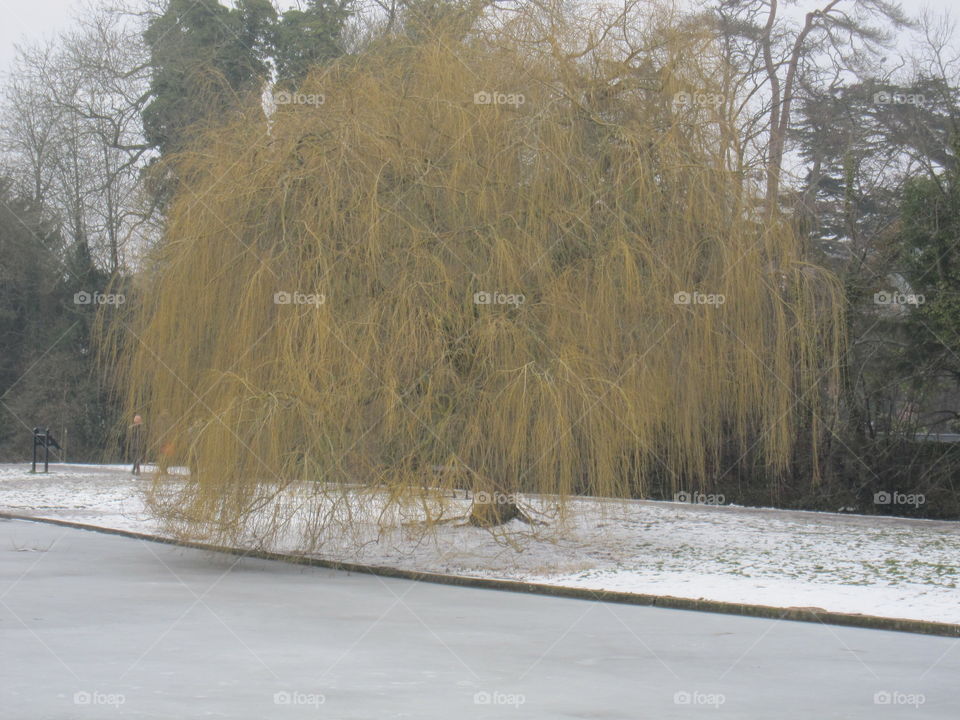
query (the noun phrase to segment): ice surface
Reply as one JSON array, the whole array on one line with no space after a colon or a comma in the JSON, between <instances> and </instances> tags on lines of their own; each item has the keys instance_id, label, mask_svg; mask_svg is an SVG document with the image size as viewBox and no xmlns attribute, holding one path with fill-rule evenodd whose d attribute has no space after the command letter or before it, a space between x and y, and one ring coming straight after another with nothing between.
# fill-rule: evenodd
<instances>
[{"instance_id":1,"label":"ice surface","mask_svg":"<svg viewBox=\"0 0 960 720\"><path fill-rule=\"evenodd\" d=\"M602 603L411 582L230 556L38 523L6 520L0 524L0 714L10 720L109 718L336 718L340 719L583 718L664 720L695 717L800 720L815 718L958 718L960 707L956 686L960 660L956 639Z\"/></svg>"}]
</instances>

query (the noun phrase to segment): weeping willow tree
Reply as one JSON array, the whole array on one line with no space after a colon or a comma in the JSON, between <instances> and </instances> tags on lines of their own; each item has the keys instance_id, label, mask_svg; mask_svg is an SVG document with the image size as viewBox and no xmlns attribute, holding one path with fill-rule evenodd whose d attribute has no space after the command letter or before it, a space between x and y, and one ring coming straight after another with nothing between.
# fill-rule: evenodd
<instances>
[{"instance_id":1,"label":"weeping willow tree","mask_svg":"<svg viewBox=\"0 0 960 720\"><path fill-rule=\"evenodd\" d=\"M219 125L175 161L180 186L169 213L166 236L146 265L134 314L111 341L129 409L147 417L151 446L162 449L166 462L191 468L188 480L159 480L153 509L193 533L232 535L255 524L266 535L283 531L295 516L305 545L315 543L334 522L358 518L366 504L381 523L413 508L427 526L444 516L449 490L473 490L472 523L498 524L519 514L516 496L644 496L652 476L666 474L677 489L703 487L732 453L760 464L775 484L800 451L816 456L821 417L830 417L840 340L840 288L829 274L804 262L800 240L786 221L758 219L756 194L726 161L737 142L735 99L721 97L724 76L708 33L679 28L661 18L627 42L589 20L561 22L528 11L505 23L477 22L473 29L412 40L393 37L312 74L298 92L266 118L258 102Z\"/></svg>"}]
</instances>

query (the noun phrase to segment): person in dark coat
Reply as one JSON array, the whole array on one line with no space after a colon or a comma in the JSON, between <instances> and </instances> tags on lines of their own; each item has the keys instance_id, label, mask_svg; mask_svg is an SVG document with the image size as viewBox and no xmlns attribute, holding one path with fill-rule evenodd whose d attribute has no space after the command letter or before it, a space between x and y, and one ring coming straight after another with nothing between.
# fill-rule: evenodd
<instances>
[{"instance_id":1,"label":"person in dark coat","mask_svg":"<svg viewBox=\"0 0 960 720\"><path fill-rule=\"evenodd\" d=\"M141 464L144 460L145 438L142 417L138 414L133 417L133 422L128 429L128 445L129 459L133 462L132 473L135 475L139 475L141 471Z\"/></svg>"}]
</instances>

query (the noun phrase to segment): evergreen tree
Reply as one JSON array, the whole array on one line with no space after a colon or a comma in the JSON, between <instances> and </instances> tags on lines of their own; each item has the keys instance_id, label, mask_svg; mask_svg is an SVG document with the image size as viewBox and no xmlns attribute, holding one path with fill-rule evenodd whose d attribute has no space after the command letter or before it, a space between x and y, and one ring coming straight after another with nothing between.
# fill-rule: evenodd
<instances>
[{"instance_id":1,"label":"evergreen tree","mask_svg":"<svg viewBox=\"0 0 960 720\"><path fill-rule=\"evenodd\" d=\"M341 39L345 24L351 13L350 0L309 0L306 10L292 9L285 12L277 24L274 35L274 48L278 85L296 87L303 79L310 68L339 56L343 51Z\"/></svg>"},{"instance_id":2,"label":"evergreen tree","mask_svg":"<svg viewBox=\"0 0 960 720\"><path fill-rule=\"evenodd\" d=\"M270 38L277 14L268 0L239 0L235 8L227 8L216 0L171 0L165 12L151 22L145 33L145 40L150 52L153 71L150 90L152 98L143 111L144 129L147 140L165 155L183 148L189 137L190 130L209 117L219 117L236 104L238 97L255 90L267 80Z\"/></svg>"},{"instance_id":3,"label":"evergreen tree","mask_svg":"<svg viewBox=\"0 0 960 720\"><path fill-rule=\"evenodd\" d=\"M73 460L102 460L105 440L116 416L97 375L91 343L91 331L99 304L83 301L95 292L103 292L109 280L107 274L95 269L82 246L66 246L54 224L44 218L35 204L12 196L8 182L0 182L0 345L3 349L0 359L0 458L24 460L30 455L30 429L35 426L51 427Z\"/></svg>"}]
</instances>

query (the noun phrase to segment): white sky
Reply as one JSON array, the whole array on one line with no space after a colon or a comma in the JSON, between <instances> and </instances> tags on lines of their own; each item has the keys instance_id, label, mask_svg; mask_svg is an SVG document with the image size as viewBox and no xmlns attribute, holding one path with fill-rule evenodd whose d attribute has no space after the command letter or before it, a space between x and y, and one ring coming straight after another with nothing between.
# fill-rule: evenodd
<instances>
[{"instance_id":1,"label":"white sky","mask_svg":"<svg viewBox=\"0 0 960 720\"><path fill-rule=\"evenodd\" d=\"M0 72L6 73L14 56L14 44L30 44L40 42L70 28L71 21L85 5L98 5L98 0L0 0ZM274 5L285 8L297 5L297 0L273 0Z\"/></svg>"},{"instance_id":2,"label":"white sky","mask_svg":"<svg viewBox=\"0 0 960 720\"><path fill-rule=\"evenodd\" d=\"M70 27L71 19L83 5L96 4L97 0L0 0L2 19L0 23L0 72L6 72L14 56L14 43L36 43ZM901 0L902 7L911 15L917 15L926 5L937 11L950 10L960 19L960 2L956 0ZM823 4L824 0L797 0L797 8L784 8L791 15L800 14ZM285 8L298 4L295 0L275 0L275 4Z\"/></svg>"}]
</instances>

